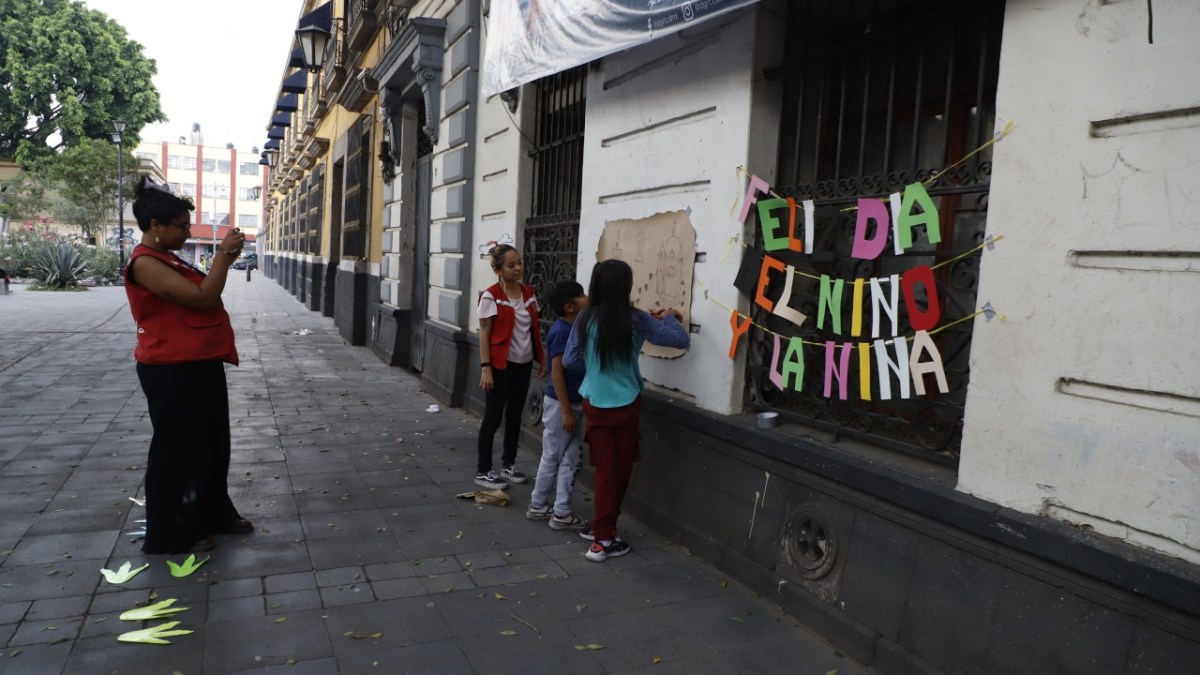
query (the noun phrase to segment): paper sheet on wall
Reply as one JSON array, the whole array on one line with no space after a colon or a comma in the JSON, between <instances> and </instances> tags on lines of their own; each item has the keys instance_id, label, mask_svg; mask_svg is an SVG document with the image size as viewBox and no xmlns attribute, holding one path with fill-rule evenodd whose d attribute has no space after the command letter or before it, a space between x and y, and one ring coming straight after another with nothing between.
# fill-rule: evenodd
<instances>
[{"instance_id":1,"label":"paper sheet on wall","mask_svg":"<svg viewBox=\"0 0 1200 675\"><path fill-rule=\"evenodd\" d=\"M695 259L695 231L685 210L658 214L642 219L621 220L608 222L601 236L596 260L620 259L629 264L633 271L634 286L630 299L637 308L648 310L675 308L682 313L684 327L690 326L690 307L692 299L692 284ZM684 354L686 350L661 347L645 343L642 353L663 358L676 358Z\"/></svg>"}]
</instances>

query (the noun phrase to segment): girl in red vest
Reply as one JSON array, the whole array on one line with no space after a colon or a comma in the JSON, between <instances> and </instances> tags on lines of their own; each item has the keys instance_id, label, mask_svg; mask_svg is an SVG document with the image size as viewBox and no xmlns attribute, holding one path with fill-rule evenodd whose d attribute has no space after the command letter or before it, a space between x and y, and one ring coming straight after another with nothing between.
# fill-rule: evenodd
<instances>
[{"instance_id":1,"label":"girl in red vest","mask_svg":"<svg viewBox=\"0 0 1200 675\"><path fill-rule=\"evenodd\" d=\"M485 410L478 440L478 460L475 484L492 489L506 489L509 482L524 483L528 478L514 466L520 433L521 414L529 387L533 363L538 362L538 378L544 377L546 368L539 327L538 309L534 287L522 284L523 266L519 252L510 245L497 245L489 251L492 267L500 279L481 294L478 307L481 372L480 386L485 392ZM497 475L492 466L493 440L502 418L505 424L501 473Z\"/></svg>"},{"instance_id":2,"label":"girl in red vest","mask_svg":"<svg viewBox=\"0 0 1200 675\"><path fill-rule=\"evenodd\" d=\"M240 253L245 237L235 228L222 241L208 275L171 253L181 249L189 236L192 202L144 176L137 185L133 211L144 236L131 253L125 272L127 297L137 327L136 368L147 401L153 430L145 479L147 522L143 551L149 555L211 550L215 545L212 534L251 532L254 526L238 514L229 497L227 483L231 449L225 363L239 364L231 323L220 299L229 267Z\"/></svg>"}]
</instances>

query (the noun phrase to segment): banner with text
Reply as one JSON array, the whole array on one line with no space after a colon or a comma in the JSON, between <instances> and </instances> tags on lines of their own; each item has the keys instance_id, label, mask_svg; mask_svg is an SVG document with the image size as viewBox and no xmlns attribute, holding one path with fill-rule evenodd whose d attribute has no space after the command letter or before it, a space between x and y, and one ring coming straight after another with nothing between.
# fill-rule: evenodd
<instances>
[{"instance_id":1,"label":"banner with text","mask_svg":"<svg viewBox=\"0 0 1200 675\"><path fill-rule=\"evenodd\" d=\"M487 27L487 43L483 71L485 96L490 96L543 77L649 41L735 9L753 4L756 0L492 0Z\"/></svg>"}]
</instances>

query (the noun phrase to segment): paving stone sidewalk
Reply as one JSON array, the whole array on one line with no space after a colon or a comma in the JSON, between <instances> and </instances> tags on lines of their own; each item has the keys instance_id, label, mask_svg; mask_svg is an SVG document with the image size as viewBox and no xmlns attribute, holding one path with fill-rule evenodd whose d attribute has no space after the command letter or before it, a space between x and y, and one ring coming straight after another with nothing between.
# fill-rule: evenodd
<instances>
[{"instance_id":1,"label":"paving stone sidewalk","mask_svg":"<svg viewBox=\"0 0 1200 675\"><path fill-rule=\"evenodd\" d=\"M459 409L426 410L434 401L411 373L384 365L365 348L345 346L330 319L309 311L272 281L256 274L251 282L236 274L225 293L243 365L228 370L233 440L230 488L236 505L259 529L251 535L220 537L209 561L185 579L170 576L164 556L144 556L131 533L145 512L130 499L140 497L151 426L132 362L133 328L122 288L100 288L78 293L38 293L16 285L0 306L0 673L334 673L726 673L853 674L869 672L778 609L627 516L621 522L633 553L598 565L585 559L586 541L523 517L532 483L513 487L507 508L455 499L472 485L477 417ZM170 618L192 632L164 646L120 643L118 634L157 624L119 621L120 612L169 597L188 610ZM98 571L127 562L151 567L123 585L107 584ZM581 486L574 498L579 514L591 515L590 493ZM538 458L523 450L519 462L532 475Z\"/></svg>"}]
</instances>

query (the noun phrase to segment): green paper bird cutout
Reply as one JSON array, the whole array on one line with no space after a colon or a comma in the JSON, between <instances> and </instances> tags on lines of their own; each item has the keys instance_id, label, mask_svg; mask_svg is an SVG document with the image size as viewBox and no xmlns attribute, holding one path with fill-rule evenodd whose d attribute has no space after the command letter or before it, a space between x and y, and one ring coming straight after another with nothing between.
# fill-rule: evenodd
<instances>
[{"instance_id":1,"label":"green paper bird cutout","mask_svg":"<svg viewBox=\"0 0 1200 675\"><path fill-rule=\"evenodd\" d=\"M194 631L188 630L170 630L181 622L173 621L149 628L128 632L118 636L118 641L125 642L151 644L172 644L163 638L189 634Z\"/></svg>"},{"instance_id":2,"label":"green paper bird cutout","mask_svg":"<svg viewBox=\"0 0 1200 675\"><path fill-rule=\"evenodd\" d=\"M155 604L126 611L119 616L120 620L131 621L140 621L155 620L169 617L180 612L187 611L189 608L179 607L172 608L171 605L175 603L177 599L167 599Z\"/></svg>"},{"instance_id":3,"label":"green paper bird cutout","mask_svg":"<svg viewBox=\"0 0 1200 675\"><path fill-rule=\"evenodd\" d=\"M173 577L181 578L189 576L197 570L197 569L211 558L207 557L197 563L195 554L191 554L181 565L168 560L167 564Z\"/></svg>"},{"instance_id":4,"label":"green paper bird cutout","mask_svg":"<svg viewBox=\"0 0 1200 675\"><path fill-rule=\"evenodd\" d=\"M130 561L126 561L116 572L108 569L101 569L100 571L108 583L116 585L122 584L128 581L141 572L149 567L149 562L135 569L131 569L132 565Z\"/></svg>"}]
</instances>

